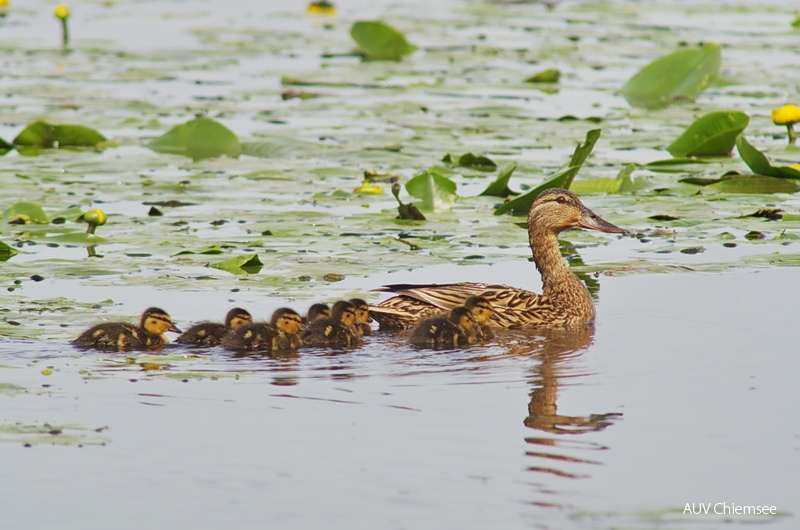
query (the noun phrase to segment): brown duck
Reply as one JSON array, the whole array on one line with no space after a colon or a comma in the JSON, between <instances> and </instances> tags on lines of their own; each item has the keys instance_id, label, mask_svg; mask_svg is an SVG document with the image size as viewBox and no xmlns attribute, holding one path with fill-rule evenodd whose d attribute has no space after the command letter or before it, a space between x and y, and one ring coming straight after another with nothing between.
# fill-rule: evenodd
<instances>
[{"instance_id":1,"label":"brown duck","mask_svg":"<svg viewBox=\"0 0 800 530\"><path fill-rule=\"evenodd\" d=\"M180 333L179 329L173 324L170 315L160 308L152 307L144 311L141 316L139 325L121 322L109 322L96 325L85 331L78 337L71 342L79 348L121 352L158 349L169 342L164 332L170 331Z\"/></svg>"},{"instance_id":2,"label":"brown duck","mask_svg":"<svg viewBox=\"0 0 800 530\"><path fill-rule=\"evenodd\" d=\"M595 307L589 292L577 276L571 271L560 253L557 236L564 230L577 227L611 233L624 233L624 230L606 221L586 207L573 193L565 189L551 188L542 192L532 204L528 216L529 241L534 261L542 279L543 292L538 294L511 286L467 282L463 283L419 285L405 284L387 285L375 290L397 294L370 309L370 315L384 328L409 328L419 320L463 304L470 296L480 296L490 303L494 312L493 323L505 328L526 327L572 327L592 324L595 318Z\"/></svg>"}]
</instances>

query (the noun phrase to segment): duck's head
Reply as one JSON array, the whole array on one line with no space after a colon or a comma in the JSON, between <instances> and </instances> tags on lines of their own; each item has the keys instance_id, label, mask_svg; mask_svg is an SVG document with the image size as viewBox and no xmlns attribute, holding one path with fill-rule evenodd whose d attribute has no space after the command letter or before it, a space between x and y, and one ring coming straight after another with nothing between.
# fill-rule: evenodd
<instances>
[{"instance_id":1,"label":"duck's head","mask_svg":"<svg viewBox=\"0 0 800 530\"><path fill-rule=\"evenodd\" d=\"M465 301L464 305L470 312L475 323L483 323L489 320L493 313L493 309L491 303L483 297L477 296L472 296Z\"/></svg>"},{"instance_id":2,"label":"duck's head","mask_svg":"<svg viewBox=\"0 0 800 530\"><path fill-rule=\"evenodd\" d=\"M553 232L558 233L569 228L577 227L611 233L625 233L625 230L603 219L585 206L575 194L567 190L559 188L550 188L541 192L531 206L528 217L529 232L532 234L539 231Z\"/></svg>"},{"instance_id":3,"label":"duck's head","mask_svg":"<svg viewBox=\"0 0 800 530\"><path fill-rule=\"evenodd\" d=\"M295 311L289 308L278 308L272 315L270 323L277 329L287 334L295 334L299 332L303 325L301 316Z\"/></svg>"},{"instance_id":4,"label":"duck's head","mask_svg":"<svg viewBox=\"0 0 800 530\"><path fill-rule=\"evenodd\" d=\"M474 320L470 309L464 306L456 306L450 313L449 320L462 330L469 331L474 328Z\"/></svg>"},{"instance_id":5,"label":"duck's head","mask_svg":"<svg viewBox=\"0 0 800 530\"><path fill-rule=\"evenodd\" d=\"M181 333L181 330L176 327L172 322L171 318L167 312L162 309L154 307L151 307L144 311L141 317L140 323L140 327L150 333L156 335L161 335L168 331L171 331L177 333Z\"/></svg>"},{"instance_id":6,"label":"duck's head","mask_svg":"<svg viewBox=\"0 0 800 530\"><path fill-rule=\"evenodd\" d=\"M252 317L249 312L241 308L232 308L227 314L225 320L225 326L230 329L234 330L244 325L252 322Z\"/></svg>"},{"instance_id":7,"label":"duck's head","mask_svg":"<svg viewBox=\"0 0 800 530\"><path fill-rule=\"evenodd\" d=\"M321 303L315 303L310 306L307 313L306 322L310 323L318 319L325 318L329 318L331 313L330 308L327 304Z\"/></svg>"},{"instance_id":8,"label":"duck's head","mask_svg":"<svg viewBox=\"0 0 800 530\"><path fill-rule=\"evenodd\" d=\"M349 327L355 326L356 320L356 309L354 305L348 301L342 300L335 302L331 310L331 318Z\"/></svg>"},{"instance_id":9,"label":"duck's head","mask_svg":"<svg viewBox=\"0 0 800 530\"><path fill-rule=\"evenodd\" d=\"M369 313L369 306L365 300L358 298L354 298L348 301L354 306L355 310L356 318L359 323L366 324L372 322L372 319Z\"/></svg>"}]
</instances>

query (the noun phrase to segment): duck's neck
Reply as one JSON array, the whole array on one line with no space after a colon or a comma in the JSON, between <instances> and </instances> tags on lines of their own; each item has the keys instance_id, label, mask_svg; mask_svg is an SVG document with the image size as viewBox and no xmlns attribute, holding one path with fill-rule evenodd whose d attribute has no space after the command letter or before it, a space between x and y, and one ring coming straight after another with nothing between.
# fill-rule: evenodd
<instances>
[{"instance_id":1,"label":"duck's neck","mask_svg":"<svg viewBox=\"0 0 800 530\"><path fill-rule=\"evenodd\" d=\"M541 275L543 286L543 295L548 298L556 300L568 298L573 300L569 303L574 303L575 296L582 298L591 303L591 297L582 281L570 270L561 253L558 242L558 234L553 231L530 231L530 244L536 266Z\"/></svg>"}]
</instances>

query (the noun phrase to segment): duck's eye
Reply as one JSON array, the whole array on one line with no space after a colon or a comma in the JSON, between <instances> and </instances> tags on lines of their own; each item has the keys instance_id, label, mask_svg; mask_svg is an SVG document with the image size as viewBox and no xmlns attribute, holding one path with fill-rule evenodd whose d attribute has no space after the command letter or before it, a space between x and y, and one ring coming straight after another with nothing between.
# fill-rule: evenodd
<instances>
[{"instance_id":1,"label":"duck's eye","mask_svg":"<svg viewBox=\"0 0 800 530\"><path fill-rule=\"evenodd\" d=\"M563 196L559 196L555 198L556 202L561 203L559 204L563 204L566 202L566 198Z\"/></svg>"}]
</instances>

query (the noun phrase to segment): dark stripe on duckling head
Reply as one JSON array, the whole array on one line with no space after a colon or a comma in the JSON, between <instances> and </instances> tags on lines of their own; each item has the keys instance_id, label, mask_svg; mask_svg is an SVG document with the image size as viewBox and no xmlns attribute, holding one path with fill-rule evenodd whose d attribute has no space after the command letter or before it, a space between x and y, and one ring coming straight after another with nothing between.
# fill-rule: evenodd
<instances>
[{"instance_id":1,"label":"dark stripe on duckling head","mask_svg":"<svg viewBox=\"0 0 800 530\"><path fill-rule=\"evenodd\" d=\"M155 307L151 307L144 311L141 318L140 327L147 330L152 333L160 334L166 331L171 331L177 333L181 333L181 330L174 325L168 313L162 309ZM153 331L153 326L156 325L159 331Z\"/></svg>"},{"instance_id":2,"label":"dark stripe on duckling head","mask_svg":"<svg viewBox=\"0 0 800 530\"><path fill-rule=\"evenodd\" d=\"M295 310L288 308L278 308L272 315L270 323L277 329L286 333L295 334L302 328L302 318Z\"/></svg>"},{"instance_id":3,"label":"dark stripe on duckling head","mask_svg":"<svg viewBox=\"0 0 800 530\"><path fill-rule=\"evenodd\" d=\"M310 306L307 312L306 322L310 323L320 318L329 318L331 312L330 308L327 304L321 303L315 303Z\"/></svg>"},{"instance_id":4,"label":"dark stripe on duckling head","mask_svg":"<svg viewBox=\"0 0 800 530\"><path fill-rule=\"evenodd\" d=\"M225 322L225 326L230 329L236 329L245 324L252 322L252 315L247 311L238 307L230 310L226 315Z\"/></svg>"}]
</instances>

